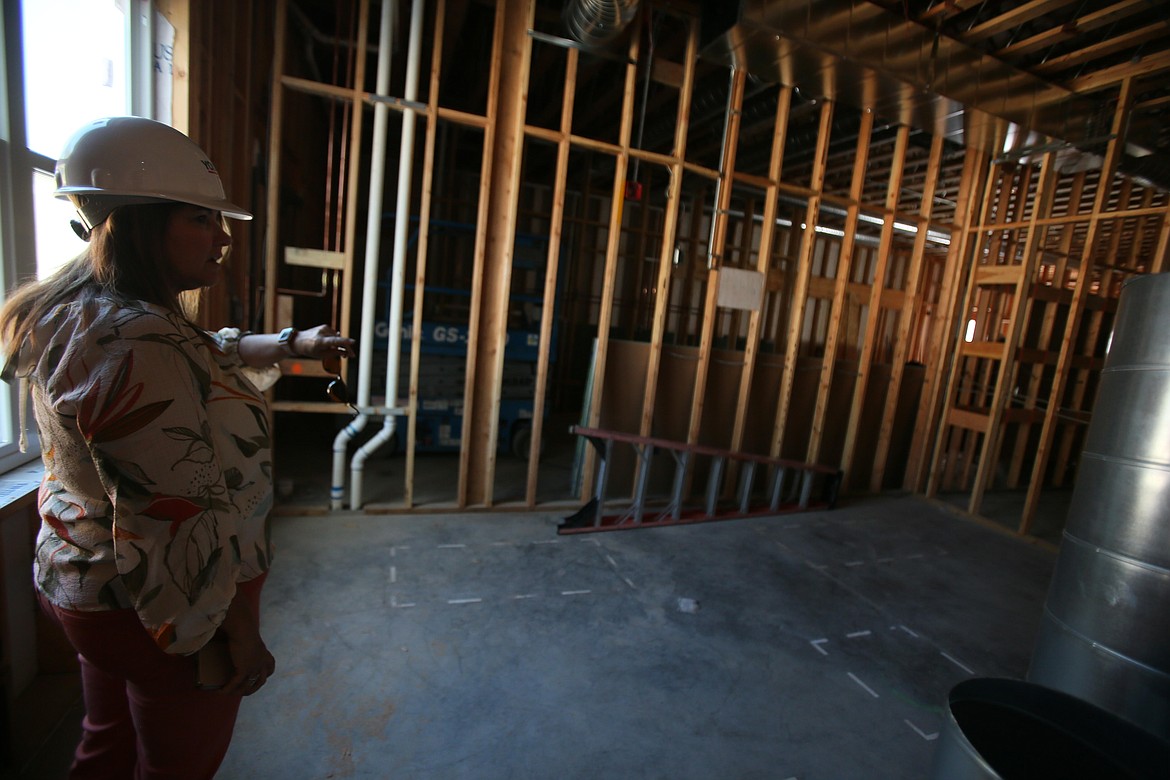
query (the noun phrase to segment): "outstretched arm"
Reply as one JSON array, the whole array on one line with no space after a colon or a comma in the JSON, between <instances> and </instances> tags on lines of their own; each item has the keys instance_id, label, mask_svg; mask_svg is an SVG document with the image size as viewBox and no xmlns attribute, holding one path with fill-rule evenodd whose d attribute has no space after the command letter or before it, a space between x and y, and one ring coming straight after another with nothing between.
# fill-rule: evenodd
<instances>
[{"instance_id":1,"label":"outstretched arm","mask_svg":"<svg viewBox=\"0 0 1170 780\"><path fill-rule=\"evenodd\" d=\"M293 330L282 344L280 333L262 334L248 334L240 338L238 348L240 359L247 365L255 367L268 366L290 357L321 359L331 356L352 357L355 353L355 340L342 336L329 325L319 325L307 330Z\"/></svg>"}]
</instances>

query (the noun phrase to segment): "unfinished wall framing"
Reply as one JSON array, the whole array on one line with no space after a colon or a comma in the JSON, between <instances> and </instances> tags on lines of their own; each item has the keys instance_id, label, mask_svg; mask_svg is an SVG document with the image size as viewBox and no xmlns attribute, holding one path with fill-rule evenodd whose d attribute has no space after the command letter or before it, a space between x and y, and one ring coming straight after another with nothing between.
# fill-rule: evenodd
<instances>
[{"instance_id":1,"label":"unfinished wall framing","mask_svg":"<svg viewBox=\"0 0 1170 780\"><path fill-rule=\"evenodd\" d=\"M929 496L949 491L969 494L968 511L978 514L987 489L1026 489L1028 495L1017 526L1020 533L1030 532L1043 489L1070 485L1089 417L1122 282L1135 274L1165 272L1167 260L1163 233L1168 213L1167 193L1117 173L1125 123L1132 109L1133 82L1124 81L1115 106L1113 133L1099 165L1087 170L1076 164L1082 156L1055 148L1038 154L1012 147L990 163L980 210L971 210L964 232L968 241L968 280L935 452L926 490Z\"/></svg>"},{"instance_id":2,"label":"unfinished wall framing","mask_svg":"<svg viewBox=\"0 0 1170 780\"><path fill-rule=\"evenodd\" d=\"M228 196L241 204L262 201L262 190L256 186L257 150L262 147L267 135L268 115L264 101L272 41L266 32L273 14L273 0L241 4L221 0L193 3L188 0L163 0L155 5L177 30L171 60L173 87L171 113L173 125L187 132L208 154L216 165ZM266 215L256 207L253 221L230 224L234 241L225 268L225 281L205 294L198 314L201 325L220 328L226 323L248 326L257 324L250 287L261 264L261 245Z\"/></svg>"},{"instance_id":3,"label":"unfinished wall framing","mask_svg":"<svg viewBox=\"0 0 1170 780\"><path fill-rule=\"evenodd\" d=\"M341 322L355 322L363 303L349 297L363 261L358 256L370 105L378 104L420 126L411 209L409 362L398 393L406 430L402 488L381 492L371 511L561 506L590 495L591 452L573 460L571 479L556 453L573 451L566 422L843 467L853 492L907 487L934 495L967 491L975 513L986 489L1059 486L1071 479L1120 282L1129 275L1166 270L1167 193L1105 171L1062 171L1060 153L993 152L995 141L968 148L855 107L759 80L699 57L699 20L672 3L647 2L619 45L598 53L562 42L548 2L427 3L426 96L412 103L368 89L367 45L340 44L351 65L331 84L285 73L277 78L272 112L273 146L304 165L320 132L292 142L281 130L293 117L282 102L291 91L348 108L349 156L330 173L346 189L344 237L332 247L345 253ZM427 377L438 366L424 331L442 309L466 346L456 359L462 412L457 461L415 457L426 438ZM284 274L280 250L292 229L281 220L282 163L273 160L268 185L270 231L266 289L275 290ZM368 40L378 9L357 1L348 12L355 41ZM534 350L520 378L508 364L521 319ZM423 496L415 489L422 469L446 468L448 493ZM277 411L339 413L336 404L278 398ZM728 302L723 278L759 288L759 302ZM519 429L503 411L516 398L533 411ZM456 39L473 15L481 46ZM286 27L278 23L277 68L283 74ZM268 325L278 326L273 296L267 296ZM289 0L278 0L277 18L287 18ZM523 461L522 477L503 458Z\"/></svg>"}]
</instances>

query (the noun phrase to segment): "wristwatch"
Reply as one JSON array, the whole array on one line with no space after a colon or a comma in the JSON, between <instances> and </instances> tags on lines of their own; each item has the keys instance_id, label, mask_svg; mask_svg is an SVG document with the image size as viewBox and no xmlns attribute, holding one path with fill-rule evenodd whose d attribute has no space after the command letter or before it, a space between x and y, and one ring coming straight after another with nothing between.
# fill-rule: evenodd
<instances>
[{"instance_id":1,"label":"wristwatch","mask_svg":"<svg viewBox=\"0 0 1170 780\"><path fill-rule=\"evenodd\" d=\"M292 327L287 327L282 330L279 333L277 342L288 355L294 357L298 356L293 347L298 330Z\"/></svg>"}]
</instances>

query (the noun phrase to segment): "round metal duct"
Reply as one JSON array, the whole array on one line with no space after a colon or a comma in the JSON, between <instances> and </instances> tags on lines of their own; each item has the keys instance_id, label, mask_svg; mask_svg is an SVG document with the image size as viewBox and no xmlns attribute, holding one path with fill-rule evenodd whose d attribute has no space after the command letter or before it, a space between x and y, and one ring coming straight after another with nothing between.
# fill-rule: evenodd
<instances>
[{"instance_id":1,"label":"round metal duct","mask_svg":"<svg viewBox=\"0 0 1170 780\"><path fill-rule=\"evenodd\" d=\"M1028 675L1029 681L1068 692L1116 714L1157 735L1170 735L1170 338L1170 273L1136 277L1123 287L1111 348L1101 375L1098 397L1082 455L1072 503Z\"/></svg>"},{"instance_id":2,"label":"round metal duct","mask_svg":"<svg viewBox=\"0 0 1170 780\"><path fill-rule=\"evenodd\" d=\"M932 780L1000 780L1004 778L1061 778L1065 780L1095 780L1113 778L1160 780L1170 759L1170 745L1113 714L1068 694L1024 681L992 678L971 678L956 685L949 694L946 718L932 761Z\"/></svg>"},{"instance_id":3,"label":"round metal duct","mask_svg":"<svg viewBox=\"0 0 1170 780\"><path fill-rule=\"evenodd\" d=\"M570 35L576 40L588 47L603 47L617 38L637 13L640 0L569 0L563 11L563 18Z\"/></svg>"}]
</instances>

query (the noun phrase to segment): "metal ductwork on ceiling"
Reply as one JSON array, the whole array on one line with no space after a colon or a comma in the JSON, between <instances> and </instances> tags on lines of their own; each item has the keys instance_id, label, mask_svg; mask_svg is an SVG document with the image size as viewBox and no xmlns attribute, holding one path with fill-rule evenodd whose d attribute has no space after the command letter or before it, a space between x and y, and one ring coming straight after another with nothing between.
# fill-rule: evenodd
<instances>
[{"instance_id":1,"label":"metal ductwork on ceiling","mask_svg":"<svg viewBox=\"0 0 1170 780\"><path fill-rule=\"evenodd\" d=\"M1111 131L1112 107L1108 100L1091 99L1036 76L966 44L865 0L742 0L736 22L720 35L705 34L704 58L743 68L762 79L795 87L811 95L828 97L859 108L872 109L880 119L917 128L965 145L988 148L996 119L1005 119L1025 129L1091 153L1101 153ZM1136 174L1137 166L1153 177L1166 170L1166 152L1154 151L1137 141L1133 129L1127 140L1147 156L1126 158L1123 168ZM1159 186L1170 188L1170 180L1157 180Z\"/></svg>"},{"instance_id":2,"label":"metal ductwork on ceiling","mask_svg":"<svg viewBox=\"0 0 1170 780\"><path fill-rule=\"evenodd\" d=\"M568 0L561 15L571 38L590 48L601 48L616 40L636 15L641 0Z\"/></svg>"}]
</instances>

